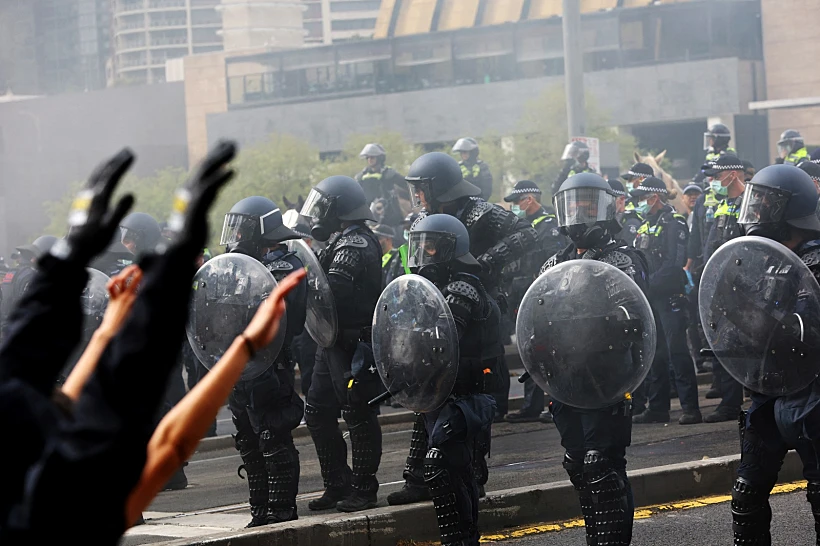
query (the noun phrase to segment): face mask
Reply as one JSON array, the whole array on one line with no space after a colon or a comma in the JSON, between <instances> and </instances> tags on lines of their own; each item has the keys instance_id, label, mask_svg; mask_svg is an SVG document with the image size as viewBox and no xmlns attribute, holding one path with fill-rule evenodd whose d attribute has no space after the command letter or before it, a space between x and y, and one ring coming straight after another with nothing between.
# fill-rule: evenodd
<instances>
[{"instance_id":1,"label":"face mask","mask_svg":"<svg viewBox=\"0 0 820 546\"><path fill-rule=\"evenodd\" d=\"M648 214L650 210L650 205L649 207L648 201L641 201L635 206L635 210L638 214L643 215L644 215Z\"/></svg>"},{"instance_id":2,"label":"face mask","mask_svg":"<svg viewBox=\"0 0 820 546\"><path fill-rule=\"evenodd\" d=\"M724 187L719 180L713 178L710 182L710 186L714 193L718 195L725 196L728 192L728 188Z\"/></svg>"},{"instance_id":3,"label":"face mask","mask_svg":"<svg viewBox=\"0 0 820 546\"><path fill-rule=\"evenodd\" d=\"M520 218L524 218L526 215L526 211L521 209L521 207L517 204L512 204L511 207L511 212Z\"/></svg>"},{"instance_id":4,"label":"face mask","mask_svg":"<svg viewBox=\"0 0 820 546\"><path fill-rule=\"evenodd\" d=\"M599 222L592 225L580 224L572 225L567 228L567 234L576 246L577 248L586 249L590 249L603 242L607 242L608 231Z\"/></svg>"}]
</instances>

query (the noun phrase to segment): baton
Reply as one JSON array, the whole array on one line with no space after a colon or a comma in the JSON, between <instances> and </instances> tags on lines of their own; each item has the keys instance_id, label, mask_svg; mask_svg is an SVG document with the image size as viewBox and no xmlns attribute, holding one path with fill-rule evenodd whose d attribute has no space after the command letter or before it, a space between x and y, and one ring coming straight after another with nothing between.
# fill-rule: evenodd
<instances>
[{"instance_id":1,"label":"baton","mask_svg":"<svg viewBox=\"0 0 820 546\"><path fill-rule=\"evenodd\" d=\"M392 398L393 393L386 391L368 402L368 406L377 406L386 400Z\"/></svg>"},{"instance_id":2,"label":"baton","mask_svg":"<svg viewBox=\"0 0 820 546\"><path fill-rule=\"evenodd\" d=\"M715 353L712 349L708 348L701 348L699 352L700 356L707 357L712 357L712 358L716 357Z\"/></svg>"},{"instance_id":3,"label":"baton","mask_svg":"<svg viewBox=\"0 0 820 546\"><path fill-rule=\"evenodd\" d=\"M529 372L524 372L523 374L518 377L518 382L520 383L524 383L531 377Z\"/></svg>"}]
</instances>

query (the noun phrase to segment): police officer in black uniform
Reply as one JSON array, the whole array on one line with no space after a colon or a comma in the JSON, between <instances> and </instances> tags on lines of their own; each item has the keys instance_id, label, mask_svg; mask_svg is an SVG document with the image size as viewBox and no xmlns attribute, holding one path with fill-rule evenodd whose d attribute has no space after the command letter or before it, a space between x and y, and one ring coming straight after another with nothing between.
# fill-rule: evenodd
<instances>
[{"instance_id":1,"label":"police officer in black uniform","mask_svg":"<svg viewBox=\"0 0 820 546\"><path fill-rule=\"evenodd\" d=\"M743 162L734 155L728 153L719 157L704 173L720 183L726 190L726 196L717 207L704 250L704 261L707 262L713 253L726 242L742 235L738 219L743 192L746 188ZM743 392L742 385L728 374L719 362L713 362L713 371L716 386L722 401L714 412L705 416L704 421L710 423L729 421L734 420L740 411L743 400Z\"/></svg>"},{"instance_id":2,"label":"police officer in black uniform","mask_svg":"<svg viewBox=\"0 0 820 546\"><path fill-rule=\"evenodd\" d=\"M493 177L489 166L478 157L479 153L479 146L476 140L470 137L465 137L458 140L452 149L452 153L459 153L461 161L459 162L464 180L478 187L481 191L480 197L485 200L489 200L493 192Z\"/></svg>"},{"instance_id":3,"label":"police officer in black uniform","mask_svg":"<svg viewBox=\"0 0 820 546\"><path fill-rule=\"evenodd\" d=\"M615 237L629 246L634 246L634 241L638 230L643 223L643 218L635 211L634 206L627 208L627 194L626 189L620 181L611 178L608 183L613 192L616 197L616 219L622 228L615 236Z\"/></svg>"},{"instance_id":4,"label":"police officer in black uniform","mask_svg":"<svg viewBox=\"0 0 820 546\"><path fill-rule=\"evenodd\" d=\"M249 500L252 518L247 527L252 527L297 519L296 500L300 472L298 452L294 446L292 432L300 423L304 413L302 401L294 389L294 363L291 351L292 338L303 331L307 300L307 287L304 278L298 287L287 296L287 322L284 344L275 362L260 376L251 380L238 382L231 393L228 403L237 432L235 442L243 462L241 467L247 474L250 496ZM278 282L304 266L294 253L288 252L284 241L301 238L298 234L283 225L280 209L270 199L254 195L237 202L225 216L220 244L226 246L226 252L243 253L259 261L268 268Z\"/></svg>"},{"instance_id":5,"label":"police officer in black uniform","mask_svg":"<svg viewBox=\"0 0 820 546\"><path fill-rule=\"evenodd\" d=\"M810 160L810 156L805 145L802 135L796 130L789 129L783 132L777 144L778 152L778 157L775 162L790 165L797 166L804 161Z\"/></svg>"},{"instance_id":6,"label":"police officer in black uniform","mask_svg":"<svg viewBox=\"0 0 820 546\"><path fill-rule=\"evenodd\" d=\"M629 171L621 175L621 178L627 183L626 188L627 193L631 192L635 187L639 186L642 181L649 177L654 176L654 171L651 166L641 162L637 162L630 167ZM627 207L628 211L631 207Z\"/></svg>"},{"instance_id":7,"label":"police officer in black uniform","mask_svg":"<svg viewBox=\"0 0 820 546\"><path fill-rule=\"evenodd\" d=\"M648 286L648 297L654 311L658 330L658 348L650 374L645 383L648 393L649 409L634 417L634 423L669 422L670 401L670 362L683 411L678 424L694 424L703 421L699 406L695 370L686 345L687 312L685 297L686 276L683 269L687 262L688 229L685 218L677 212L666 202L674 197L659 178L649 177L641 182L630 194L640 203L636 208L645 218L645 222L638 231L635 246L646 254L650 267Z\"/></svg>"},{"instance_id":8,"label":"police officer in black uniform","mask_svg":"<svg viewBox=\"0 0 820 546\"><path fill-rule=\"evenodd\" d=\"M576 174L590 172L595 172L588 163L590 152L588 145L582 141L573 141L567 145L561 158L563 164L562 168L553 184L552 191L554 195L566 179Z\"/></svg>"},{"instance_id":9,"label":"police officer in black uniform","mask_svg":"<svg viewBox=\"0 0 820 546\"><path fill-rule=\"evenodd\" d=\"M131 251L134 255L139 256L147 252L153 251L162 240L161 229L158 222L149 214L140 212L136 212L128 215L122 222L120 227L122 232L121 243Z\"/></svg>"},{"instance_id":10,"label":"police officer in black uniform","mask_svg":"<svg viewBox=\"0 0 820 546\"><path fill-rule=\"evenodd\" d=\"M322 497L309 502L312 511L336 507L339 511L352 512L376 507L378 484L376 476L380 461L382 441L377 408L368 407L368 401L382 392L383 387L373 361L371 341L371 325L376 302L381 293L382 276L380 244L365 222L373 220L364 191L355 180L344 176L333 176L324 180L311 190L301 213L312 218L312 237L319 241L327 241L327 246L319 254L319 260L328 278L337 309L339 332L335 345L329 348L319 348L305 410L305 418L316 448L326 489ZM347 449L336 419L340 408L350 434L353 470L347 465L346 456Z\"/></svg>"},{"instance_id":11,"label":"police officer in black uniform","mask_svg":"<svg viewBox=\"0 0 820 546\"><path fill-rule=\"evenodd\" d=\"M466 227L470 236L470 252L482 266L481 279L485 287L498 302L503 314L508 307L500 291L501 272L506 265L521 257L536 246L537 232L525 221L499 206L489 203L478 197L480 189L464 180L460 167L454 159L447 154L432 152L419 157L412 165L406 178L416 205L424 207L420 212L418 222L430 213L446 213L458 218ZM492 391L497 404L495 421L501 421L507 412L510 385L509 373L504 356L504 346L499 342L494 378L499 385ZM487 467L483 456L474 457L480 491L487 480ZM478 450L484 454L489 453L489 435L479 441Z\"/></svg>"},{"instance_id":12,"label":"police officer in black uniform","mask_svg":"<svg viewBox=\"0 0 820 546\"><path fill-rule=\"evenodd\" d=\"M560 231L555 215L548 212L541 204L542 190L530 180L524 180L517 182L510 194L505 197L505 201L511 203L511 211L519 217L528 221L537 232L537 245L523 257L504 268L505 290L508 297L508 305L513 311L513 322L519 305L526 291L538 276L541 267L547 259L565 247L568 242L566 238ZM506 414L506 422L529 422L539 420L545 406L543 390L539 388L531 378L524 383L525 396L523 404L519 411ZM543 416L546 420L549 414Z\"/></svg>"},{"instance_id":13,"label":"police officer in black uniform","mask_svg":"<svg viewBox=\"0 0 820 546\"><path fill-rule=\"evenodd\" d=\"M587 545L628 545L631 541L634 506L630 484L626 472L625 448L631 444L631 405L628 400L602 410L584 410L553 401L550 407L556 427L561 435L562 445L566 450L563 465L578 493L586 525ZM564 182L555 197L558 222L564 232L572 241L567 248L553 256L543 265L542 272L568 260L592 259L611 264L630 276L643 292L647 293L649 276L645 259L641 253L614 237L621 228L615 217L615 193L603 178L593 173L584 173L572 176ZM604 209L601 203L609 203Z\"/></svg>"},{"instance_id":14,"label":"police officer in black uniform","mask_svg":"<svg viewBox=\"0 0 820 546\"><path fill-rule=\"evenodd\" d=\"M479 491L472 467L473 451L470 446L474 437L489 430L493 418L495 401L483 391L484 371L495 358L495 348L498 342L500 323L500 311L478 277L482 267L470 252L470 239L466 227L453 216L433 213L416 223L410 233L410 267L412 272L428 279L441 291L453 314L459 337L459 362L456 382L446 403L435 411L424 414L426 429L429 436L429 449L424 460L424 482L429 488L434 504L443 546L479 546L478 516Z\"/></svg>"},{"instance_id":15,"label":"police officer in black uniform","mask_svg":"<svg viewBox=\"0 0 820 546\"><path fill-rule=\"evenodd\" d=\"M362 185L368 204L379 210L379 216L373 219L379 222L392 226L397 226L401 224L403 216L398 200L399 194L404 194L404 184L403 177L391 167L386 165L386 152L383 146L377 143L371 143L366 145L360 153L360 157L366 159L368 165L354 178Z\"/></svg>"},{"instance_id":16,"label":"police officer in black uniform","mask_svg":"<svg viewBox=\"0 0 820 546\"><path fill-rule=\"evenodd\" d=\"M711 162L716 160L722 155L726 153L736 155L737 151L729 145L731 138L731 131L727 126L721 123L716 123L709 127L704 134L704 142L703 147L706 154L705 162Z\"/></svg>"},{"instance_id":17,"label":"police officer in black uniform","mask_svg":"<svg viewBox=\"0 0 820 546\"><path fill-rule=\"evenodd\" d=\"M807 481L807 499L810 503L820 544L820 438L817 433L820 420L817 410L820 399L820 384L817 380L796 394L782 397L772 397L752 392L752 405L744 421L741 459L732 493L734 545L772 545L770 526L772 512L768 499L788 449L795 449L803 462L803 473ZM738 221L746 235L765 237L777 241L796 253L819 280L820 274L820 222L816 214L818 198L815 186L808 174L790 165L773 165L760 170L746 187Z\"/></svg>"}]
</instances>

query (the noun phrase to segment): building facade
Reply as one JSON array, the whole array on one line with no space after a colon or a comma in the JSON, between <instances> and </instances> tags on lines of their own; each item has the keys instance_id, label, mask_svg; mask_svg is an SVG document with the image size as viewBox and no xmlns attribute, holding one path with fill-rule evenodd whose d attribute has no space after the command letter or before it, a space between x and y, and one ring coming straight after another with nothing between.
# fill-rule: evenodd
<instances>
[{"instance_id":1,"label":"building facade","mask_svg":"<svg viewBox=\"0 0 820 546\"><path fill-rule=\"evenodd\" d=\"M305 40L307 44L328 44L348 41L369 39L373 37L379 12L382 5L382 0L303 0L306 7L304 19L304 27L307 33Z\"/></svg>"},{"instance_id":2,"label":"building facade","mask_svg":"<svg viewBox=\"0 0 820 546\"><path fill-rule=\"evenodd\" d=\"M147 84L165 81L165 64L168 60L196 54L223 50L221 31L222 27L222 15L216 10L221 0L114 0L114 54L113 65L116 82L124 84Z\"/></svg>"}]
</instances>

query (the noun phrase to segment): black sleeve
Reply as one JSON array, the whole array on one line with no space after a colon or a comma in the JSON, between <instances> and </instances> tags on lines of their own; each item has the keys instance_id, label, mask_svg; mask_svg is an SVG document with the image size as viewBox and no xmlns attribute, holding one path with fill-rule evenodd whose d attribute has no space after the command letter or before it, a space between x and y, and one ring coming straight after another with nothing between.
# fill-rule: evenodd
<instances>
[{"instance_id":1,"label":"black sleeve","mask_svg":"<svg viewBox=\"0 0 820 546\"><path fill-rule=\"evenodd\" d=\"M689 258L696 259L702 257L703 251L703 234L701 232L701 220L702 216L705 212L704 204L705 200L703 196L700 196L692 210L692 226L689 234L688 247L687 253Z\"/></svg>"},{"instance_id":2,"label":"black sleeve","mask_svg":"<svg viewBox=\"0 0 820 546\"><path fill-rule=\"evenodd\" d=\"M458 280L448 284L443 292L443 294L453 314L456 324L458 332L459 340L462 338L470 321L480 316L481 297L477 289L469 283L465 281Z\"/></svg>"},{"instance_id":3,"label":"black sleeve","mask_svg":"<svg viewBox=\"0 0 820 546\"><path fill-rule=\"evenodd\" d=\"M566 181L573 166L571 165L565 165L559 173L556 179L553 184L552 190L553 196L557 193L564 181Z\"/></svg>"},{"instance_id":4,"label":"black sleeve","mask_svg":"<svg viewBox=\"0 0 820 546\"><path fill-rule=\"evenodd\" d=\"M291 337L299 335L303 331L306 317L307 295L307 281L306 278L299 283L295 289L290 292L286 298L287 311L288 333ZM286 260L294 265L296 271L304 267L301 261L294 256L289 256Z\"/></svg>"},{"instance_id":5,"label":"black sleeve","mask_svg":"<svg viewBox=\"0 0 820 546\"><path fill-rule=\"evenodd\" d=\"M676 289L683 286L683 268L686 264L687 258L688 234L688 227L684 221L668 212L662 220L664 224L661 236L663 248L663 259L657 270L650 275L650 285L654 288L661 288Z\"/></svg>"},{"instance_id":6,"label":"black sleeve","mask_svg":"<svg viewBox=\"0 0 820 546\"><path fill-rule=\"evenodd\" d=\"M480 229L488 240L496 242L483 255L476 257L478 261L492 266L493 271L498 272L507 264L521 257L537 245L537 234L535 230L529 223L497 205L492 205L492 208L479 219Z\"/></svg>"},{"instance_id":7,"label":"black sleeve","mask_svg":"<svg viewBox=\"0 0 820 546\"><path fill-rule=\"evenodd\" d=\"M356 279L364 274L366 267L366 258L367 242L361 236L353 236L340 243L331 260L328 271L328 279L335 301L338 312L342 312L342 310L354 308L356 304L356 296L355 285Z\"/></svg>"},{"instance_id":8,"label":"black sleeve","mask_svg":"<svg viewBox=\"0 0 820 546\"><path fill-rule=\"evenodd\" d=\"M479 174L475 184L481 189L482 193L481 197L487 201L491 198L493 191L493 178L492 173L488 165L482 162L480 166Z\"/></svg>"},{"instance_id":9,"label":"black sleeve","mask_svg":"<svg viewBox=\"0 0 820 546\"><path fill-rule=\"evenodd\" d=\"M88 278L84 267L46 255L40 262L38 272L31 271L31 282L25 281L28 286L25 294L11 314L4 341L0 347L0 382L17 379L30 385L42 394L49 394L53 389L58 375L81 338L82 313L80 303L80 297Z\"/></svg>"}]
</instances>

